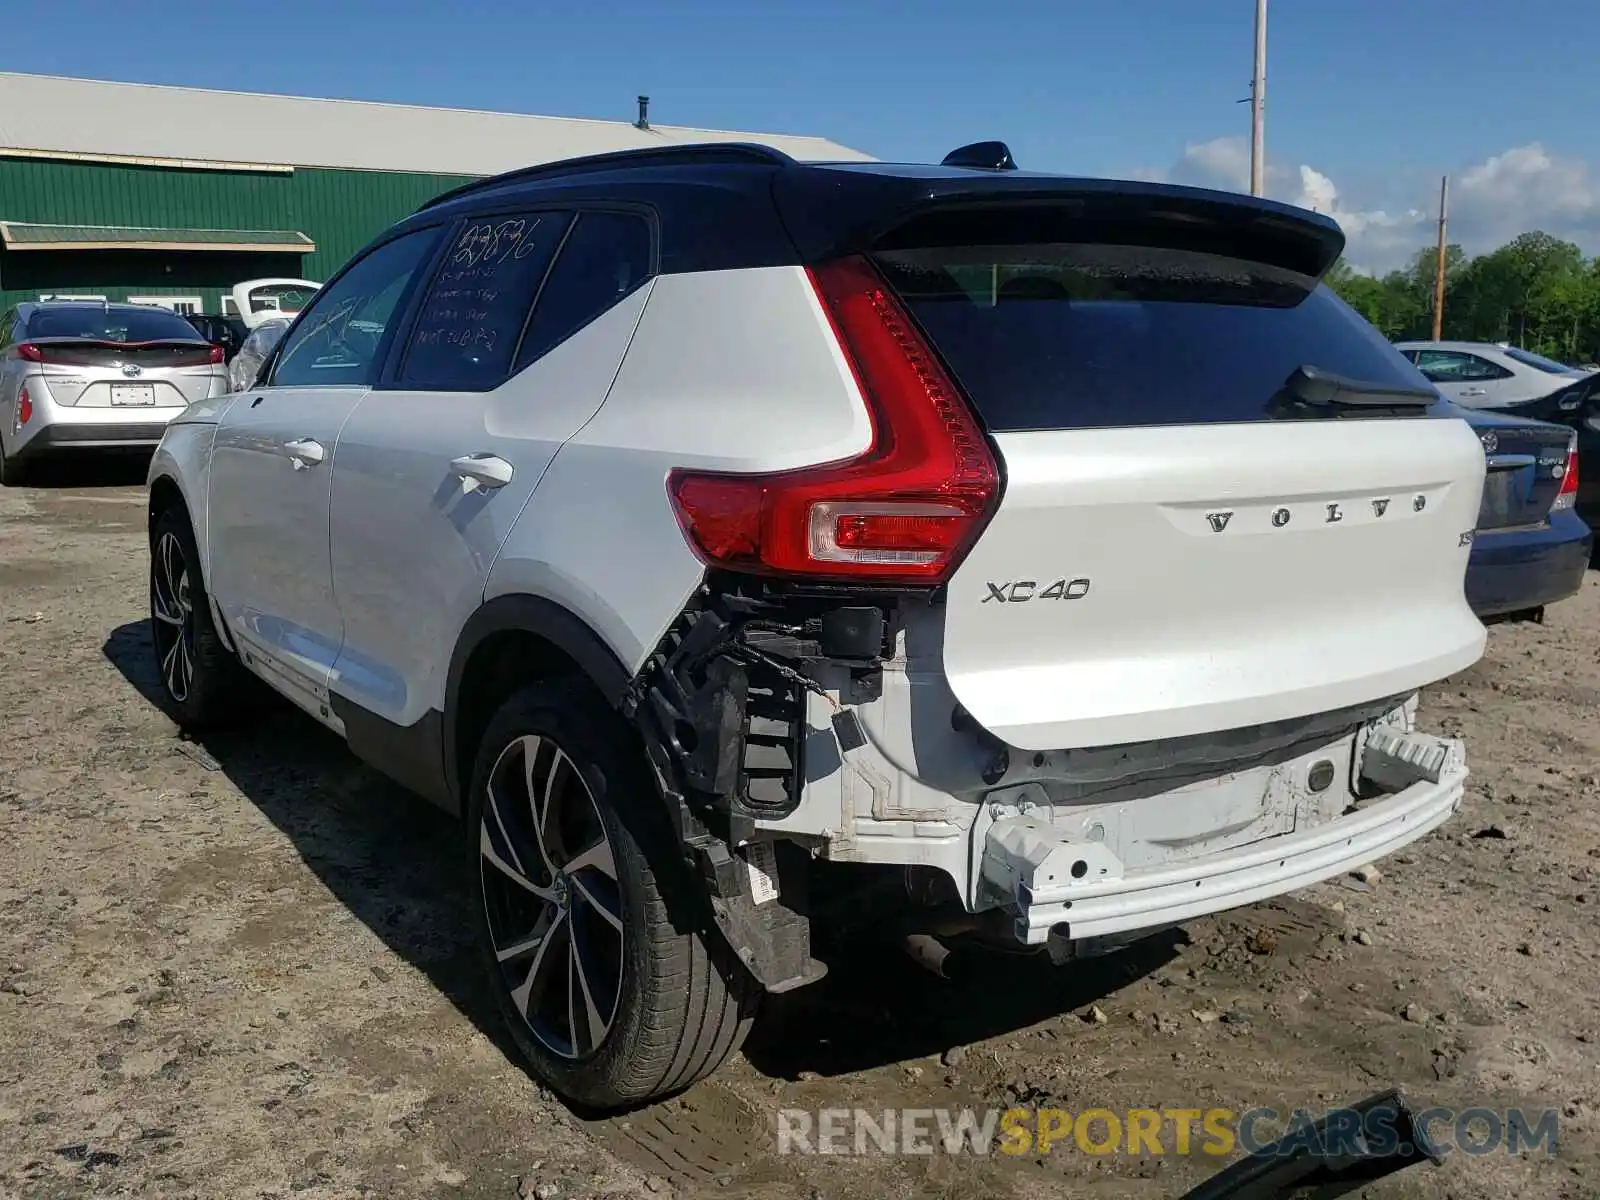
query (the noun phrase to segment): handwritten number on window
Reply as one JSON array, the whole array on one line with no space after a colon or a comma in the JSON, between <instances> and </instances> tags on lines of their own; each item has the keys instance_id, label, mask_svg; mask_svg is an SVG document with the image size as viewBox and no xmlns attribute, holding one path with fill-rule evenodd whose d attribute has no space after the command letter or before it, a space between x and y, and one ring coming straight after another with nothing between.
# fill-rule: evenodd
<instances>
[{"instance_id":1,"label":"handwritten number on window","mask_svg":"<svg viewBox=\"0 0 1600 1200\"><path fill-rule=\"evenodd\" d=\"M486 222L470 224L461 234L450 260L452 265L465 267L496 266L510 259L522 259L538 247L534 234L543 218L530 221L520 218L513 218L496 222Z\"/></svg>"},{"instance_id":2,"label":"handwritten number on window","mask_svg":"<svg viewBox=\"0 0 1600 1200\"><path fill-rule=\"evenodd\" d=\"M430 290L411 340L412 350L402 371L403 379L426 386L493 386L504 378L540 276L572 218L563 213L486 218L469 222L452 242Z\"/></svg>"}]
</instances>

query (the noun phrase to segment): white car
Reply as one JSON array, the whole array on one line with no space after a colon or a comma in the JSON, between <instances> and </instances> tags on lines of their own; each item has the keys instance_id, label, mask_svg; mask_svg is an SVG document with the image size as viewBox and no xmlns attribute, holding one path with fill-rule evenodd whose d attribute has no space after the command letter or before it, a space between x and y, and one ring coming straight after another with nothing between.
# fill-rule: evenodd
<instances>
[{"instance_id":1,"label":"white car","mask_svg":"<svg viewBox=\"0 0 1600 1200\"><path fill-rule=\"evenodd\" d=\"M1542 420L1566 420L1583 407L1596 386L1596 374L1505 343L1449 341L1429 342L1398 342L1395 347L1450 400L1467 408L1495 410Z\"/></svg>"},{"instance_id":2,"label":"white car","mask_svg":"<svg viewBox=\"0 0 1600 1200\"><path fill-rule=\"evenodd\" d=\"M816 980L807 889L905 881L904 931L959 928L1062 959L1345 872L1418 839L1457 810L1467 774L1461 744L1415 728L1416 689L1474 663L1486 639L1462 586L1486 471L1480 441L1391 346L1317 280L1343 246L1332 221L1271 202L1158 184L1082 181L967 165L801 164L762 147L721 145L638 152L537 167L460 188L397 224L327 283L278 345L257 387L187 412L161 443L150 473L151 613L168 707L188 727L236 716L240 682L254 675L344 738L355 753L461 818L470 861L483 961L518 1047L541 1080L576 1102L611 1108L674 1092L714 1069L742 1042L760 996Z\"/></svg>"},{"instance_id":3,"label":"white car","mask_svg":"<svg viewBox=\"0 0 1600 1200\"><path fill-rule=\"evenodd\" d=\"M229 297L233 309L249 330L254 330L264 323L279 317L293 319L322 285L312 281L292 278L272 277L244 281L234 286Z\"/></svg>"}]
</instances>

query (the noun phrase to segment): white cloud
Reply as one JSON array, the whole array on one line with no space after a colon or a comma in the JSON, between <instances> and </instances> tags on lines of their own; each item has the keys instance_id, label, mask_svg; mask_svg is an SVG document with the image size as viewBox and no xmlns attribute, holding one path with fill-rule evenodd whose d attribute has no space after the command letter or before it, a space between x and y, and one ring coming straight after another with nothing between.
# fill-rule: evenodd
<instances>
[{"instance_id":1,"label":"white cloud","mask_svg":"<svg viewBox=\"0 0 1600 1200\"><path fill-rule=\"evenodd\" d=\"M1300 183L1298 194L1282 197L1291 203L1332 217L1341 227L1347 238L1346 260L1359 270L1368 271L1395 265L1416 248L1415 243L1429 221L1426 214L1415 207L1398 214L1379 208L1351 208L1343 201L1333 179L1305 163L1299 166Z\"/></svg>"},{"instance_id":2,"label":"white cloud","mask_svg":"<svg viewBox=\"0 0 1600 1200\"><path fill-rule=\"evenodd\" d=\"M1171 169L1170 176L1174 181L1244 192L1249 188L1250 154L1248 141L1243 136L1228 136L1186 145L1182 159Z\"/></svg>"},{"instance_id":3,"label":"white cloud","mask_svg":"<svg viewBox=\"0 0 1600 1200\"><path fill-rule=\"evenodd\" d=\"M1580 160L1553 156L1538 142L1503 151L1462 171L1451 183L1450 237L1474 252L1492 248L1523 232L1538 229L1576 242L1591 254L1600 251L1600 183L1590 165Z\"/></svg>"},{"instance_id":4,"label":"white cloud","mask_svg":"<svg viewBox=\"0 0 1600 1200\"><path fill-rule=\"evenodd\" d=\"M1248 140L1242 136L1223 136L1200 142L1187 144L1181 159L1166 170L1154 173L1154 177L1174 182L1237 192L1248 192L1250 175L1250 153ZM1277 194L1291 182L1291 174L1285 167L1275 164L1269 157L1266 174L1269 193Z\"/></svg>"},{"instance_id":5,"label":"white cloud","mask_svg":"<svg viewBox=\"0 0 1600 1200\"><path fill-rule=\"evenodd\" d=\"M1299 206L1326 213L1333 213L1339 206L1338 189L1331 178L1308 165L1302 164L1299 169L1300 183L1300 193L1292 202Z\"/></svg>"}]
</instances>

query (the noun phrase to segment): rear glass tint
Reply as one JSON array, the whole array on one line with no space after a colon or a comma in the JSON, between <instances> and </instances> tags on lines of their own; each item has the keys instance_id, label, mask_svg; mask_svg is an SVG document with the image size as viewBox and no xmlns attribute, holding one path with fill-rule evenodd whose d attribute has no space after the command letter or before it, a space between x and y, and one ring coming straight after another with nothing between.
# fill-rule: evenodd
<instances>
[{"instance_id":1,"label":"rear glass tint","mask_svg":"<svg viewBox=\"0 0 1600 1200\"><path fill-rule=\"evenodd\" d=\"M1045 244L916 248L880 252L876 261L993 432L1272 420L1285 382L1298 366L1307 366L1360 380L1409 388L1428 387L1427 381L1377 331L1315 279L1277 268L1195 251L1127 245Z\"/></svg>"},{"instance_id":2,"label":"rear glass tint","mask_svg":"<svg viewBox=\"0 0 1600 1200\"><path fill-rule=\"evenodd\" d=\"M33 338L80 338L112 342L194 341L203 340L193 326L184 318L166 310L153 307L146 309L104 306L83 303L38 309L29 318L27 336Z\"/></svg>"},{"instance_id":3,"label":"rear glass tint","mask_svg":"<svg viewBox=\"0 0 1600 1200\"><path fill-rule=\"evenodd\" d=\"M1533 352L1514 347L1504 347L1503 352L1506 356L1520 363L1551 374L1566 375L1577 374L1575 368Z\"/></svg>"}]
</instances>

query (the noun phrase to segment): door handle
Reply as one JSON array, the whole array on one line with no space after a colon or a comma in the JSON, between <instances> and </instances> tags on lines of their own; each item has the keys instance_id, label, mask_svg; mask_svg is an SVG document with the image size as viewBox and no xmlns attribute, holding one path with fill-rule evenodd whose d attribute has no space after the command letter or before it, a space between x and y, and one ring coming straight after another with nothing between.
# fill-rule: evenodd
<instances>
[{"instance_id":1,"label":"door handle","mask_svg":"<svg viewBox=\"0 0 1600 1200\"><path fill-rule=\"evenodd\" d=\"M1471 397L1478 397L1487 395L1487 390L1483 388L1471 387L1463 390L1461 395Z\"/></svg>"},{"instance_id":2,"label":"door handle","mask_svg":"<svg viewBox=\"0 0 1600 1200\"><path fill-rule=\"evenodd\" d=\"M451 471L469 486L487 490L496 489L510 483L514 473L513 465L498 456L485 452L480 452L454 458L450 464Z\"/></svg>"},{"instance_id":3,"label":"door handle","mask_svg":"<svg viewBox=\"0 0 1600 1200\"><path fill-rule=\"evenodd\" d=\"M322 463L325 458L325 450L321 443L312 438L294 439L283 444L282 449L291 462L292 467L296 470L303 470Z\"/></svg>"}]
</instances>

